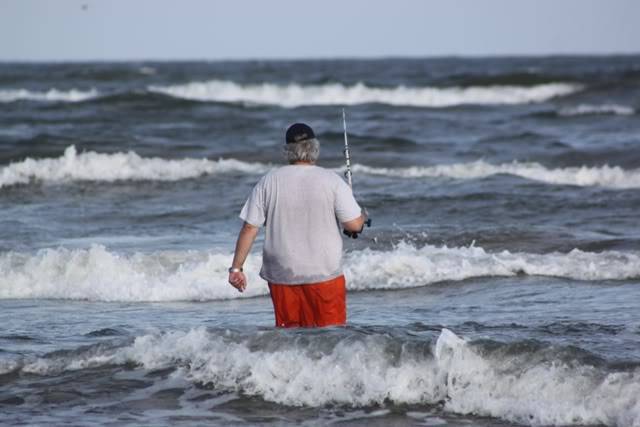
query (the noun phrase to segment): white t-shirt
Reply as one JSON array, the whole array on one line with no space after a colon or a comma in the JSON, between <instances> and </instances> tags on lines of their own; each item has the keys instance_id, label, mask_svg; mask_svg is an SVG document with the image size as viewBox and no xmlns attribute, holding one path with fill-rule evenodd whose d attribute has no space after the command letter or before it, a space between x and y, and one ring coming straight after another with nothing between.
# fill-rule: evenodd
<instances>
[{"instance_id":1,"label":"white t-shirt","mask_svg":"<svg viewBox=\"0 0 640 427\"><path fill-rule=\"evenodd\" d=\"M240 218L254 226L266 225L263 253L263 263L260 276L268 282L280 284L304 284L315 283L336 278L342 274L342 245L341 228L339 224L358 218L362 211L354 198L350 187L336 173L314 165L287 165L274 170L262 177L253 190L240 213Z\"/></svg>"}]
</instances>

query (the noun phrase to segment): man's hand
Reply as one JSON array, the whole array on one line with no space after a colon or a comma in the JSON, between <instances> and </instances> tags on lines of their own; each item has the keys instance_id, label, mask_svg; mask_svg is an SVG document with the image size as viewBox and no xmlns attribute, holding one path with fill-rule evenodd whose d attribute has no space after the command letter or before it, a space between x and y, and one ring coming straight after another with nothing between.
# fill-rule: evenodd
<instances>
[{"instance_id":1,"label":"man's hand","mask_svg":"<svg viewBox=\"0 0 640 427\"><path fill-rule=\"evenodd\" d=\"M246 222L244 222L237 239L232 266L234 270L241 270L253 243L258 233L259 228ZM228 282L240 292L242 292L246 289L247 283L246 277L242 271L231 271L230 269Z\"/></svg>"},{"instance_id":2,"label":"man's hand","mask_svg":"<svg viewBox=\"0 0 640 427\"><path fill-rule=\"evenodd\" d=\"M371 227L371 221L368 217L368 213L365 208L363 210L361 216L353 220L343 223L343 234L344 234L351 238L356 239L360 233L362 233L365 225Z\"/></svg>"},{"instance_id":3,"label":"man's hand","mask_svg":"<svg viewBox=\"0 0 640 427\"><path fill-rule=\"evenodd\" d=\"M233 272L229 273L229 278L228 280L231 285L236 288L239 292L243 292L246 288L247 282L246 277L243 272Z\"/></svg>"}]
</instances>

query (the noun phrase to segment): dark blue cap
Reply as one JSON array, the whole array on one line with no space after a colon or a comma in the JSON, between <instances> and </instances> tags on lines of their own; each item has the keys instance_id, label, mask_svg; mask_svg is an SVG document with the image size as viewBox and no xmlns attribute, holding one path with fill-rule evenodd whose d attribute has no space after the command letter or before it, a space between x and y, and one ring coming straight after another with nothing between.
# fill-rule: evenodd
<instances>
[{"instance_id":1,"label":"dark blue cap","mask_svg":"<svg viewBox=\"0 0 640 427\"><path fill-rule=\"evenodd\" d=\"M315 135L311 127L303 123L295 123L289 127L286 133L286 144L296 143L315 138Z\"/></svg>"}]
</instances>

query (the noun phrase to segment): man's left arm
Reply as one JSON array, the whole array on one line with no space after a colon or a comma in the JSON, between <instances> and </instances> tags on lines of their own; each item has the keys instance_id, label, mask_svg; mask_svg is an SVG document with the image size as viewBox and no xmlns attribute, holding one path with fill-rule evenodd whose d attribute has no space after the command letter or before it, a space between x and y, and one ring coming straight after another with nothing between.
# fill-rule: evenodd
<instances>
[{"instance_id":1,"label":"man's left arm","mask_svg":"<svg viewBox=\"0 0 640 427\"><path fill-rule=\"evenodd\" d=\"M239 233L237 241L233 260L231 268L229 272L229 283L241 292L245 290L247 283L246 277L242 269L243 266L259 231L259 227L252 225L245 221Z\"/></svg>"},{"instance_id":2,"label":"man's left arm","mask_svg":"<svg viewBox=\"0 0 640 427\"><path fill-rule=\"evenodd\" d=\"M368 219L367 213L364 209L362 213L359 217L352 220L348 221L342 223L343 229L347 231L353 233L358 233L356 234L362 233L364 226Z\"/></svg>"}]
</instances>

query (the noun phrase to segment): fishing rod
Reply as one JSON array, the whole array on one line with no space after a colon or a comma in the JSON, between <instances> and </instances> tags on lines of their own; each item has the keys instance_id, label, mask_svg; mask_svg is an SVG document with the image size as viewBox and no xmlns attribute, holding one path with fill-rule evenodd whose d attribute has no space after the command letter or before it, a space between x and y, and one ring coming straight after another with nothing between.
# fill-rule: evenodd
<instances>
[{"instance_id":1,"label":"fishing rod","mask_svg":"<svg viewBox=\"0 0 640 427\"><path fill-rule=\"evenodd\" d=\"M348 185L353 191L352 184L352 175L350 157L350 153L348 144L348 140L346 120L346 115L344 107L342 110L343 125L344 133L344 150L343 150L345 158L346 167L345 176L347 180Z\"/></svg>"},{"instance_id":2,"label":"fishing rod","mask_svg":"<svg viewBox=\"0 0 640 427\"><path fill-rule=\"evenodd\" d=\"M346 179L349 186L353 191L352 177L350 152L348 142L348 138L346 120L346 115L345 110L343 107L342 112L344 135L344 150L343 150L345 158L346 170L344 174ZM371 227L372 222L368 215L366 208L363 208L364 213L367 218L362 228L359 232L352 232L347 230L343 230L343 234L344 234L351 238L356 239L360 233L362 233L364 226Z\"/></svg>"}]
</instances>

